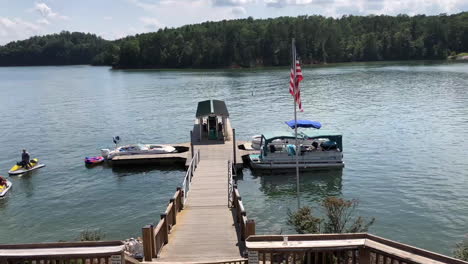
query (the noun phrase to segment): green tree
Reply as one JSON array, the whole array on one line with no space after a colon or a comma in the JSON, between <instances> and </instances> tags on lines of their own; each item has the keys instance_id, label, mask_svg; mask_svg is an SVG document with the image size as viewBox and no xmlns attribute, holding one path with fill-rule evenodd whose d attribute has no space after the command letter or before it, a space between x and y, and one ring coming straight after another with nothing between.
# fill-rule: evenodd
<instances>
[{"instance_id":1,"label":"green tree","mask_svg":"<svg viewBox=\"0 0 468 264\"><path fill-rule=\"evenodd\" d=\"M64 31L59 34L32 37L26 40L12 42L0 47L0 66L25 65L57 65L80 64L110 65L120 68L129 68L146 67L162 68L252 67L257 65L272 66L290 65L291 38L295 37L298 54L304 64L355 61L431 59L444 59L451 53L457 54L468 51L468 11L448 16L444 14L433 16L418 15L414 16L401 15L395 16L344 16L340 18L334 18L319 16L282 17L266 19L255 19L251 18L188 25L177 28L166 28L113 41L108 41L91 34Z\"/></svg>"},{"instance_id":2,"label":"green tree","mask_svg":"<svg viewBox=\"0 0 468 264\"><path fill-rule=\"evenodd\" d=\"M139 41L136 39L130 39L132 40L127 40L122 43L120 49L120 53L119 66L128 67L137 67L141 64L139 64L140 60L140 52Z\"/></svg>"}]
</instances>

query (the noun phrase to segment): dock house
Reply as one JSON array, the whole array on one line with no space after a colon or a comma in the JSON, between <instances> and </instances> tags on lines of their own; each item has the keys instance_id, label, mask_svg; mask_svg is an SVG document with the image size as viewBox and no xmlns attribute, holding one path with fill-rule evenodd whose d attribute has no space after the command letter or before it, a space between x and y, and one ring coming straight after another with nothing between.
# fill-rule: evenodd
<instances>
[{"instance_id":1,"label":"dock house","mask_svg":"<svg viewBox=\"0 0 468 264\"><path fill-rule=\"evenodd\" d=\"M198 131L198 141L206 140L215 141L221 141L228 140L227 126L229 117L229 113L226 106L225 102L220 100L206 100L198 103L196 114L196 126L198 123L198 129L193 131Z\"/></svg>"}]
</instances>

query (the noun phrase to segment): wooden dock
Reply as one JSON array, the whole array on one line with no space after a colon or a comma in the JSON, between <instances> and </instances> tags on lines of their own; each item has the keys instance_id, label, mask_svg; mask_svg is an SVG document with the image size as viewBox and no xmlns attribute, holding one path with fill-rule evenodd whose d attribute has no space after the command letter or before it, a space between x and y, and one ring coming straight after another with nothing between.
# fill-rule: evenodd
<instances>
[{"instance_id":1,"label":"wooden dock","mask_svg":"<svg viewBox=\"0 0 468 264\"><path fill-rule=\"evenodd\" d=\"M214 262L218 260L233 260L240 259L242 247L239 248L238 236L234 222L234 214L228 206L228 180L227 176L228 166L228 160L232 158L233 149L231 140L223 144L195 145L195 150L200 150L200 162L194 174L192 183L184 209L178 214L177 223L169 236L170 243L163 247L159 257L152 261L157 263L166 262Z\"/></svg>"},{"instance_id":2,"label":"wooden dock","mask_svg":"<svg viewBox=\"0 0 468 264\"><path fill-rule=\"evenodd\" d=\"M182 185L177 190L157 224L143 226L142 231L145 262L164 263L211 263L215 262L232 263L245 263L245 239L250 235L255 234L255 222L248 219L238 190L234 183L233 178L237 169L243 167L243 162L235 140L235 130L231 128L229 119L225 119L223 132L213 139L209 139L196 122L191 133L191 143L186 165L187 169Z\"/></svg>"}]
</instances>

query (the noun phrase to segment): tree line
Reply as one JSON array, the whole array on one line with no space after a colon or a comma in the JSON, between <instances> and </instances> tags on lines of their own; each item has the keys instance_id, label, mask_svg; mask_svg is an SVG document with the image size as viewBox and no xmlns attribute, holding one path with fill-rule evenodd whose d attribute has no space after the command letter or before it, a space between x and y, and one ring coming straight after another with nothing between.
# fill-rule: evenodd
<instances>
[{"instance_id":1,"label":"tree line","mask_svg":"<svg viewBox=\"0 0 468 264\"><path fill-rule=\"evenodd\" d=\"M54 34L42 36L35 36L25 40L12 42L0 47L0 66L25 66L48 65L62 65L85 64L91 64L94 58L99 54L105 51L109 42L93 34L88 34L76 32L71 33L64 31L59 34Z\"/></svg>"},{"instance_id":2,"label":"tree line","mask_svg":"<svg viewBox=\"0 0 468 264\"><path fill-rule=\"evenodd\" d=\"M344 16L340 18L316 16L283 17L267 19L255 19L251 18L216 22L208 22L176 28L166 28L150 33L140 34L113 41L108 41L91 34L65 32L13 42L0 47L0 65L54 65L77 64L111 65L117 68L204 68L227 67L281 66L290 64L291 39L295 37L298 54L304 64L361 61L437 59L444 59L453 54L468 51L468 11L452 15L441 14L436 16L419 15L415 16L400 15L396 16L379 15L359 16Z\"/></svg>"}]
</instances>

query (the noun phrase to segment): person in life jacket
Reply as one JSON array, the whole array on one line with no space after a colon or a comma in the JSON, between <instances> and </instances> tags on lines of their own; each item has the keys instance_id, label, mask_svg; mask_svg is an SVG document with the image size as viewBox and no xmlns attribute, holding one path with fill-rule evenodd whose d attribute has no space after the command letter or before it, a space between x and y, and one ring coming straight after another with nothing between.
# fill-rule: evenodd
<instances>
[{"instance_id":1,"label":"person in life jacket","mask_svg":"<svg viewBox=\"0 0 468 264\"><path fill-rule=\"evenodd\" d=\"M30 169L31 165L30 167L30 156L28 152L27 153L26 149L23 149L22 154L22 162L21 162L23 167L27 168L25 169Z\"/></svg>"},{"instance_id":2,"label":"person in life jacket","mask_svg":"<svg viewBox=\"0 0 468 264\"><path fill-rule=\"evenodd\" d=\"M4 177L0 176L0 187L3 187L7 185L7 181Z\"/></svg>"}]
</instances>

